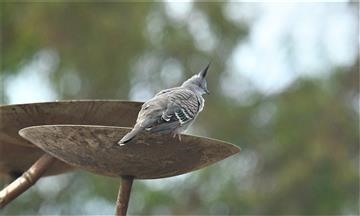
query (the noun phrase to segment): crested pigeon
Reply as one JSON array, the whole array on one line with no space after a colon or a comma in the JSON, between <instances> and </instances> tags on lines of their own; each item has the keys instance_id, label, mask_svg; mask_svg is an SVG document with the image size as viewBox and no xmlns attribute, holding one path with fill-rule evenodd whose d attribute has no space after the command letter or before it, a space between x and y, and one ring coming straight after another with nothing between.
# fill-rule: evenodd
<instances>
[{"instance_id":1,"label":"crested pigeon","mask_svg":"<svg viewBox=\"0 0 360 216\"><path fill-rule=\"evenodd\" d=\"M133 139L139 133L145 130L146 131L167 134L171 133L175 136L178 135L181 141L181 133L186 130L189 125L191 125L197 116L202 110L204 106L204 100L202 96L204 94L209 94L207 86L206 76L209 68L210 63L200 72L194 75L183 83L181 86L163 90L158 93L152 98L144 103L140 111L139 111L136 123L132 130L123 137L118 143L121 146Z\"/></svg>"}]
</instances>

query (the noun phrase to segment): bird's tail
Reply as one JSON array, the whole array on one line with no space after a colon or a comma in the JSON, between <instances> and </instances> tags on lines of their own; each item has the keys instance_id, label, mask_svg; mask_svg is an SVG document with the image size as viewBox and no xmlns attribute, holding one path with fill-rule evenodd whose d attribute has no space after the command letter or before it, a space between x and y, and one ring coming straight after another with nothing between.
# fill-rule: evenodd
<instances>
[{"instance_id":1,"label":"bird's tail","mask_svg":"<svg viewBox=\"0 0 360 216\"><path fill-rule=\"evenodd\" d=\"M120 146L126 145L124 144L132 140L137 134L143 130L143 127L140 126L136 124L133 129L122 138L118 143Z\"/></svg>"}]
</instances>

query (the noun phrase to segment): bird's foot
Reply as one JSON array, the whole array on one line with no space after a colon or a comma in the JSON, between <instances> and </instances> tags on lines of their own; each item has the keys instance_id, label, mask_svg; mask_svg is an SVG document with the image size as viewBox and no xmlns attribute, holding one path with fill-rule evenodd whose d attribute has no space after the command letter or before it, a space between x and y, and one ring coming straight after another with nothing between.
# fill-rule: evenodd
<instances>
[{"instance_id":1,"label":"bird's foot","mask_svg":"<svg viewBox=\"0 0 360 216\"><path fill-rule=\"evenodd\" d=\"M181 142L182 141L181 138L181 134L179 133L173 133L173 137L174 139L177 135L179 140Z\"/></svg>"}]
</instances>

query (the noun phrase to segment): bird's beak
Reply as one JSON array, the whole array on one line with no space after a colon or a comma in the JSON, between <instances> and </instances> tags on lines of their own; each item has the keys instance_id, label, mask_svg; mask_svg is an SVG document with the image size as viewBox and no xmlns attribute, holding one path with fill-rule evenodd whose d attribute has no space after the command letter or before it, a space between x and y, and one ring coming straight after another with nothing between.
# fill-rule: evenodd
<instances>
[{"instance_id":1,"label":"bird's beak","mask_svg":"<svg viewBox=\"0 0 360 216\"><path fill-rule=\"evenodd\" d=\"M210 91L207 89L205 89L205 93L208 95L210 95Z\"/></svg>"}]
</instances>

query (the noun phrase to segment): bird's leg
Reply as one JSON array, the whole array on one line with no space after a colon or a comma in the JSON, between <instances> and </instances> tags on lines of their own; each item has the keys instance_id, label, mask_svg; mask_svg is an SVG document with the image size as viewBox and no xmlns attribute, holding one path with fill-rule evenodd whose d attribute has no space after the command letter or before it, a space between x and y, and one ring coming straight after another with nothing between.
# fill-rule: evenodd
<instances>
[{"instance_id":1,"label":"bird's leg","mask_svg":"<svg viewBox=\"0 0 360 216\"><path fill-rule=\"evenodd\" d=\"M178 138L181 143L181 134L179 133L173 132L173 137L175 140L176 136L176 134Z\"/></svg>"},{"instance_id":2,"label":"bird's leg","mask_svg":"<svg viewBox=\"0 0 360 216\"><path fill-rule=\"evenodd\" d=\"M180 142L182 141L181 138L181 134L180 133L176 134L178 135L178 138Z\"/></svg>"},{"instance_id":3,"label":"bird's leg","mask_svg":"<svg viewBox=\"0 0 360 216\"><path fill-rule=\"evenodd\" d=\"M176 132L173 132L173 138L176 138L177 135L179 140L181 143L181 134Z\"/></svg>"}]
</instances>

